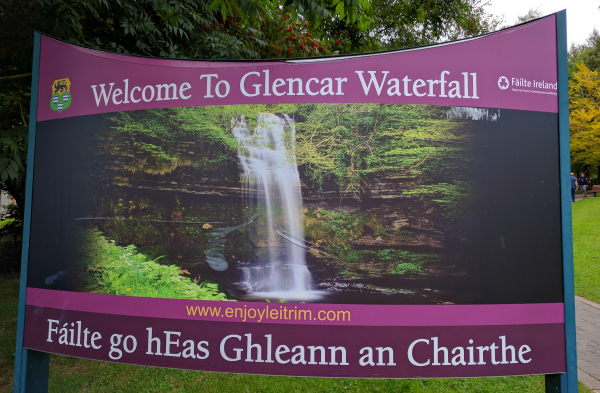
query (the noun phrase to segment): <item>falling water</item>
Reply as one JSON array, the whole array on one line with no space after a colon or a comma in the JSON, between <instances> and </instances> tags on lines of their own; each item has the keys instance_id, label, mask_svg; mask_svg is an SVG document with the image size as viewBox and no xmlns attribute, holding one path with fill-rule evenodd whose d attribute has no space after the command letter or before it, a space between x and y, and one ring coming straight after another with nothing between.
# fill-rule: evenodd
<instances>
[{"instance_id":1,"label":"falling water","mask_svg":"<svg viewBox=\"0 0 600 393\"><path fill-rule=\"evenodd\" d=\"M293 120L286 115L280 116L264 113L259 115L258 124L254 131L250 130L244 117L239 120L232 118L232 131L239 144L238 154L243 184L244 196L255 199L264 209L266 217L266 243L268 250L263 261L252 267L243 267L242 287L249 293L260 293L266 296L270 293L275 297L292 298L309 298L312 284L311 275L306 265L305 249L297 245L304 241L301 188L299 174L294 153L295 129Z\"/></svg>"}]
</instances>

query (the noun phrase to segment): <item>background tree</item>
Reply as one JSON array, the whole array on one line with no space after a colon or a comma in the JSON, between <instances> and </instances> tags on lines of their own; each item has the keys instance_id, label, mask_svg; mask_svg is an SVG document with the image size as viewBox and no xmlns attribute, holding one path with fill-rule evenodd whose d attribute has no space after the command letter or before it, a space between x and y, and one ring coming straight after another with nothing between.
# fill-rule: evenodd
<instances>
[{"instance_id":1,"label":"background tree","mask_svg":"<svg viewBox=\"0 0 600 393\"><path fill-rule=\"evenodd\" d=\"M596 28L593 31L587 39L585 43L581 44L572 44L568 54L569 62L569 80L573 81L573 74L578 70L578 66L582 61L589 70L598 70L600 67L600 34Z\"/></svg>"},{"instance_id":2,"label":"background tree","mask_svg":"<svg viewBox=\"0 0 600 393\"><path fill-rule=\"evenodd\" d=\"M570 84L569 96L570 100L570 121L571 143L571 161L573 166L577 168L577 171L583 170L588 171L590 166L600 166L600 78L597 70L591 70L581 61L577 66L577 71L573 73L573 78Z\"/></svg>"},{"instance_id":3,"label":"background tree","mask_svg":"<svg viewBox=\"0 0 600 393\"><path fill-rule=\"evenodd\" d=\"M600 163L594 153L600 151L600 138L598 138L597 123L598 98L594 99L594 87L597 82L597 73L600 68L600 33L595 28L584 44L572 44L568 54L568 66L570 91L571 123L571 134L572 170L578 172L584 172L589 175L597 174L595 182L600 181Z\"/></svg>"},{"instance_id":4,"label":"background tree","mask_svg":"<svg viewBox=\"0 0 600 393\"><path fill-rule=\"evenodd\" d=\"M480 0L372 0L372 10L373 20L367 29L359 30L356 25L348 25L347 20L341 20L336 17L324 21L324 34L331 43L335 42L340 53L351 53L405 48L470 37L490 32L498 28L502 18L497 18L485 11L490 1Z\"/></svg>"},{"instance_id":5,"label":"background tree","mask_svg":"<svg viewBox=\"0 0 600 393\"><path fill-rule=\"evenodd\" d=\"M532 8L528 10L528 11L525 15L519 16L518 16L516 22L515 20L515 24L519 24L523 23L539 18L543 16L541 12L538 8Z\"/></svg>"}]
</instances>

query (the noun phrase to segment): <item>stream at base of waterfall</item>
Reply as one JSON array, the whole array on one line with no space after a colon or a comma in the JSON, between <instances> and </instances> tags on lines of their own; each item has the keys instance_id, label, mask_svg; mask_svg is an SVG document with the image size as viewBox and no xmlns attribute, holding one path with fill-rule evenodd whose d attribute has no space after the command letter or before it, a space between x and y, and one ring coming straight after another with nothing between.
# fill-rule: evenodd
<instances>
[{"instance_id":1,"label":"stream at base of waterfall","mask_svg":"<svg viewBox=\"0 0 600 393\"><path fill-rule=\"evenodd\" d=\"M303 227L302 198L300 180L295 154L295 130L294 121L289 116L261 113L256 126L253 131L243 116L239 119L232 119L232 131L238 143L238 155L245 203L256 203L265 216L260 222L264 223L262 243L266 249L261 255L259 260L241 267L242 277L238 285L247 294L247 299L278 299L302 301L315 300L325 295L323 291L312 290L312 277L306 263L306 248Z\"/></svg>"}]
</instances>

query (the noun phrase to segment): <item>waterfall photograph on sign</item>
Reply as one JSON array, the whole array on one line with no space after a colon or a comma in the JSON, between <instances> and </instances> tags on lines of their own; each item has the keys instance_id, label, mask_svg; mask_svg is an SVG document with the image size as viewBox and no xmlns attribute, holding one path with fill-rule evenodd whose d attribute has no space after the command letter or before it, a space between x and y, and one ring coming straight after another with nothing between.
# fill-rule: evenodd
<instances>
[{"instance_id":1,"label":"waterfall photograph on sign","mask_svg":"<svg viewBox=\"0 0 600 393\"><path fill-rule=\"evenodd\" d=\"M260 114L255 131L250 131L243 115L239 121L232 119L232 131L239 145L238 153L243 181L243 191L251 204L254 198L258 206L263 207L267 237L261 241L266 245L266 254L260 258L264 261L262 266L244 267L242 282L245 290L257 297L275 297L305 299L311 298L312 278L306 266L305 252L307 247L304 238L302 214L302 199L299 173L294 153L295 137L294 121L286 114L281 118L273 114ZM276 235L285 240L282 245ZM282 218L276 221L276 215Z\"/></svg>"},{"instance_id":2,"label":"waterfall photograph on sign","mask_svg":"<svg viewBox=\"0 0 600 393\"><path fill-rule=\"evenodd\" d=\"M41 287L120 295L211 300L367 304L462 304L488 302L496 293L489 284L492 276L505 275L520 268L508 255L490 254L483 261L480 257L495 246L498 240L485 234L494 219L488 213L489 191L505 200L504 191L478 187L488 182L480 168L495 167L498 160L488 151L494 137L513 128L516 111L442 106L366 104L282 104L191 107L122 112L54 121L54 143L67 140L79 155L68 158L56 153L48 165L70 165L60 160L77 162L71 180L81 197L67 209L70 219L59 225L71 238L54 239L50 229L43 236L49 243L44 252L65 265L43 267L38 274ZM85 133L58 131L61 122L70 121L72 129L86 129ZM540 128L545 115L527 112ZM78 243L77 253L68 244Z\"/></svg>"}]
</instances>

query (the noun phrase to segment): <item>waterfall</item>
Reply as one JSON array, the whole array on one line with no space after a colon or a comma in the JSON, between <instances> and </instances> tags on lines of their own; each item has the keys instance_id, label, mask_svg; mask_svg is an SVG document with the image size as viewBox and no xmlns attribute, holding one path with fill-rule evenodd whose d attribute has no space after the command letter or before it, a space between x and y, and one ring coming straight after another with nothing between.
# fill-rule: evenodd
<instances>
[{"instance_id":1,"label":"waterfall","mask_svg":"<svg viewBox=\"0 0 600 393\"><path fill-rule=\"evenodd\" d=\"M262 229L266 236L264 240L267 250L262 260L248 267L243 267L242 288L250 293L277 293L283 298L285 293L296 293L296 298L303 298L298 293L311 291L312 282L311 275L306 265L306 250L288 239L299 239L304 241L302 203L302 199L299 174L294 152L295 136L294 121L287 115L278 116L273 114L261 113L254 131L250 130L245 118L232 119L232 131L239 145L238 153L244 196L248 201L254 201L263 209L265 217L260 220L267 227Z\"/></svg>"}]
</instances>

